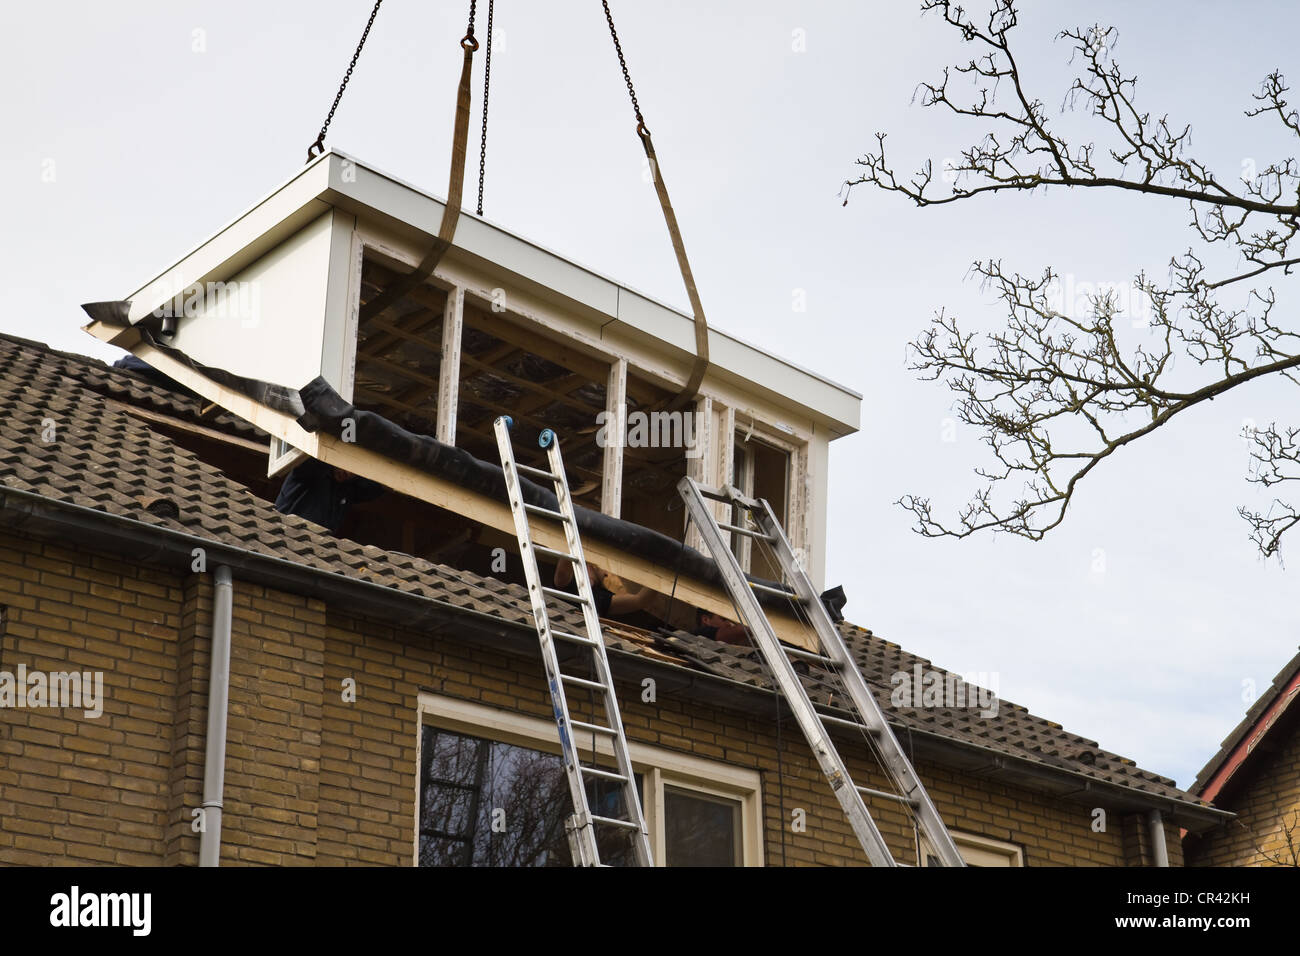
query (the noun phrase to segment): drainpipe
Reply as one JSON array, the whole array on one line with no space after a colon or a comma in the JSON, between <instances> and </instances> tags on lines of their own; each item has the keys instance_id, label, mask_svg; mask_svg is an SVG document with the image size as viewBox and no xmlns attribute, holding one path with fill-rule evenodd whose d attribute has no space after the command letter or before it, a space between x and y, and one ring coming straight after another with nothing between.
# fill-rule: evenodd
<instances>
[{"instance_id":1,"label":"drainpipe","mask_svg":"<svg viewBox=\"0 0 1300 956\"><path fill-rule=\"evenodd\" d=\"M1148 820L1151 840L1155 861L1154 865L1158 867L1170 867L1167 850L1165 831L1161 812L1157 809L1151 809L1148 815Z\"/></svg>"},{"instance_id":2,"label":"drainpipe","mask_svg":"<svg viewBox=\"0 0 1300 956\"><path fill-rule=\"evenodd\" d=\"M200 836L199 867L219 867L220 854L229 689L233 587L230 567L221 564L215 568L215 582L207 720L205 769L203 789L203 828Z\"/></svg>"}]
</instances>

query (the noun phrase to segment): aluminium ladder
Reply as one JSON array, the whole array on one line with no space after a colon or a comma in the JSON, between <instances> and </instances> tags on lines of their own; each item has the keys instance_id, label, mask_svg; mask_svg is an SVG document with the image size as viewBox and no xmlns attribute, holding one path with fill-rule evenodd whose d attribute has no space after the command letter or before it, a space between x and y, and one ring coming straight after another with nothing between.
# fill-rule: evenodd
<instances>
[{"instance_id":1,"label":"aluminium ladder","mask_svg":"<svg viewBox=\"0 0 1300 956\"><path fill-rule=\"evenodd\" d=\"M549 428L539 436L539 446L547 450L549 471L515 463L509 431L513 421L506 415L495 419L494 428L544 664L574 810L566 825L575 866L601 866L596 828L624 830L630 838L635 865L652 866L648 830L642 812L581 541L558 440ZM588 689L603 698L605 725L571 719L565 685ZM582 763L574 731L605 737L611 744L617 772ZM626 820L593 813L587 791L588 781L616 783ZM537 562L538 554L571 564L577 588L577 595L542 585ZM582 610L586 634L571 633L551 627L546 601L547 596L577 604ZM529 514L560 523L565 535L568 550L551 549L535 543L530 532ZM553 483L558 511L526 503L523 497L519 474ZM594 680L562 671L557 642L569 643L587 650Z\"/></svg>"},{"instance_id":2,"label":"aluminium ladder","mask_svg":"<svg viewBox=\"0 0 1300 956\"><path fill-rule=\"evenodd\" d=\"M965 866L948 831L895 736L766 500L747 497L730 485L720 490L701 486L688 476L679 481L678 489L721 573L724 583L803 732L873 867L897 865L867 808L863 796L894 800L911 808L921 832L943 866ZM900 794L855 785L827 730L826 723L857 725L819 712L812 703L789 657L810 660L839 677L875 746L884 771L903 788ZM813 625L822 654L782 645L756 596L755 591L783 596L800 605ZM723 530L769 543L793 592L749 581L722 534ZM731 514L747 515L752 523L747 527L719 523L704 498L731 506Z\"/></svg>"}]
</instances>

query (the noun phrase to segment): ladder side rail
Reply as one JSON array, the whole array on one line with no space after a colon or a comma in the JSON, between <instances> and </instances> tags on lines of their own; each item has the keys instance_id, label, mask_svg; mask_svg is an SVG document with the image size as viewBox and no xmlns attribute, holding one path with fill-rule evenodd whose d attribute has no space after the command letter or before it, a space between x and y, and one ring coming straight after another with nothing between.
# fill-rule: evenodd
<instances>
[{"instance_id":1,"label":"ladder side rail","mask_svg":"<svg viewBox=\"0 0 1300 956\"><path fill-rule=\"evenodd\" d=\"M540 575L532 548L531 534L506 422L503 418L497 418L494 424L511 509L535 622L539 637L544 667L549 690L577 824L566 827L576 864L582 866L600 866L590 809L578 767L580 763L576 740L573 736L567 702L562 685L557 651L550 632L549 617L541 587Z\"/></svg>"},{"instance_id":2,"label":"ladder side rail","mask_svg":"<svg viewBox=\"0 0 1300 956\"><path fill-rule=\"evenodd\" d=\"M892 866L896 863L832 742L801 682L790 664L772 627L751 589L734 555L726 543L694 480L687 476L679 482L677 487L706 545L713 555L727 588L746 623L780 690L789 705L863 848L873 866Z\"/></svg>"},{"instance_id":3,"label":"ladder side rail","mask_svg":"<svg viewBox=\"0 0 1300 956\"><path fill-rule=\"evenodd\" d=\"M804 606L822 644L823 652L837 664L856 711L869 729L876 732L881 758L895 778L906 782L914 789L905 795L918 800L915 813L923 834L946 866L965 866L964 861L914 768L904 753L880 706L852 657L842 636L830 618L802 564L796 557L775 514L766 500L757 500L752 512L760 528L772 538L772 546L789 580Z\"/></svg>"},{"instance_id":4,"label":"ladder side rail","mask_svg":"<svg viewBox=\"0 0 1300 956\"><path fill-rule=\"evenodd\" d=\"M637 790L635 777L624 733L622 720L615 694L615 689L577 524L576 516L563 465L558 438L553 438L547 450L551 472L558 477L555 485L559 510L567 519L563 524L569 551L574 557L574 574L582 600L581 607L588 635L596 640L591 649L598 680L607 689L603 695L607 725L616 731L612 741L615 761L618 771L624 778L622 786L625 811L636 829L633 839L634 855L639 866L653 866L648 831Z\"/></svg>"}]
</instances>

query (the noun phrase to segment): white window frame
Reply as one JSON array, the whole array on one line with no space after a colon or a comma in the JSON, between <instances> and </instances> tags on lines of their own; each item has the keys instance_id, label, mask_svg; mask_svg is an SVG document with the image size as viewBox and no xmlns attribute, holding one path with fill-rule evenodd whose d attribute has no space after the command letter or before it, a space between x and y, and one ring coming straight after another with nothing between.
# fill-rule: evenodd
<instances>
[{"instance_id":1,"label":"white window frame","mask_svg":"<svg viewBox=\"0 0 1300 956\"><path fill-rule=\"evenodd\" d=\"M791 546L796 552L807 547L811 503L807 491L806 473L809 447L807 442L746 412L735 412L729 423L729 433L721 437L728 450L728 462L729 470L736 466L734 449L738 446L746 450L749 473L738 490L749 496L753 495L754 454L744 446L756 441L788 456L785 480L785 515L776 515L781 522ZM747 538L741 541L738 562L745 571L750 571L752 558L751 541ZM730 476L722 475L721 480L730 480Z\"/></svg>"},{"instance_id":2,"label":"white window frame","mask_svg":"<svg viewBox=\"0 0 1300 956\"><path fill-rule=\"evenodd\" d=\"M643 775L643 809L651 838L652 855L657 866L665 865L664 786L739 801L741 813L741 866L763 866L761 777L758 771L628 740L628 747L634 770ZM555 754L560 752L555 722L425 691L418 695L416 737L417 760L413 865L419 864L419 818L423 730L427 726ZM604 755L613 755L610 741L600 738L596 749Z\"/></svg>"},{"instance_id":3,"label":"white window frame","mask_svg":"<svg viewBox=\"0 0 1300 956\"><path fill-rule=\"evenodd\" d=\"M1025 866L1023 848L1016 843L990 838L982 835L960 831L949 831L964 861L969 865L985 867L1021 867ZM927 866L932 850L927 842L923 838L920 845L922 866Z\"/></svg>"}]
</instances>

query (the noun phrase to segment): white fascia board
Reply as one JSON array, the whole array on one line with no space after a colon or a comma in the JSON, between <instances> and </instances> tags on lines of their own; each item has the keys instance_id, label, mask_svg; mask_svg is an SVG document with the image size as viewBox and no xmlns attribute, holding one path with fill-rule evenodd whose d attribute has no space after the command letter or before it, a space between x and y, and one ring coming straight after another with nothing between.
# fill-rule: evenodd
<instances>
[{"instance_id":1,"label":"white fascia board","mask_svg":"<svg viewBox=\"0 0 1300 956\"><path fill-rule=\"evenodd\" d=\"M312 161L295 175L131 295L133 323L164 303L177 291L197 282L224 281L333 206L409 234L437 235L445 202L407 183L365 165L340 151L330 151ZM465 209L449 257L465 257L514 286L553 302L583 324L633 336L652 339L669 347L685 376L694 348L694 318L523 238ZM710 326L710 374L743 384L747 390L758 391L781 406L798 408L828 428L832 438L859 430L861 394Z\"/></svg>"}]
</instances>

